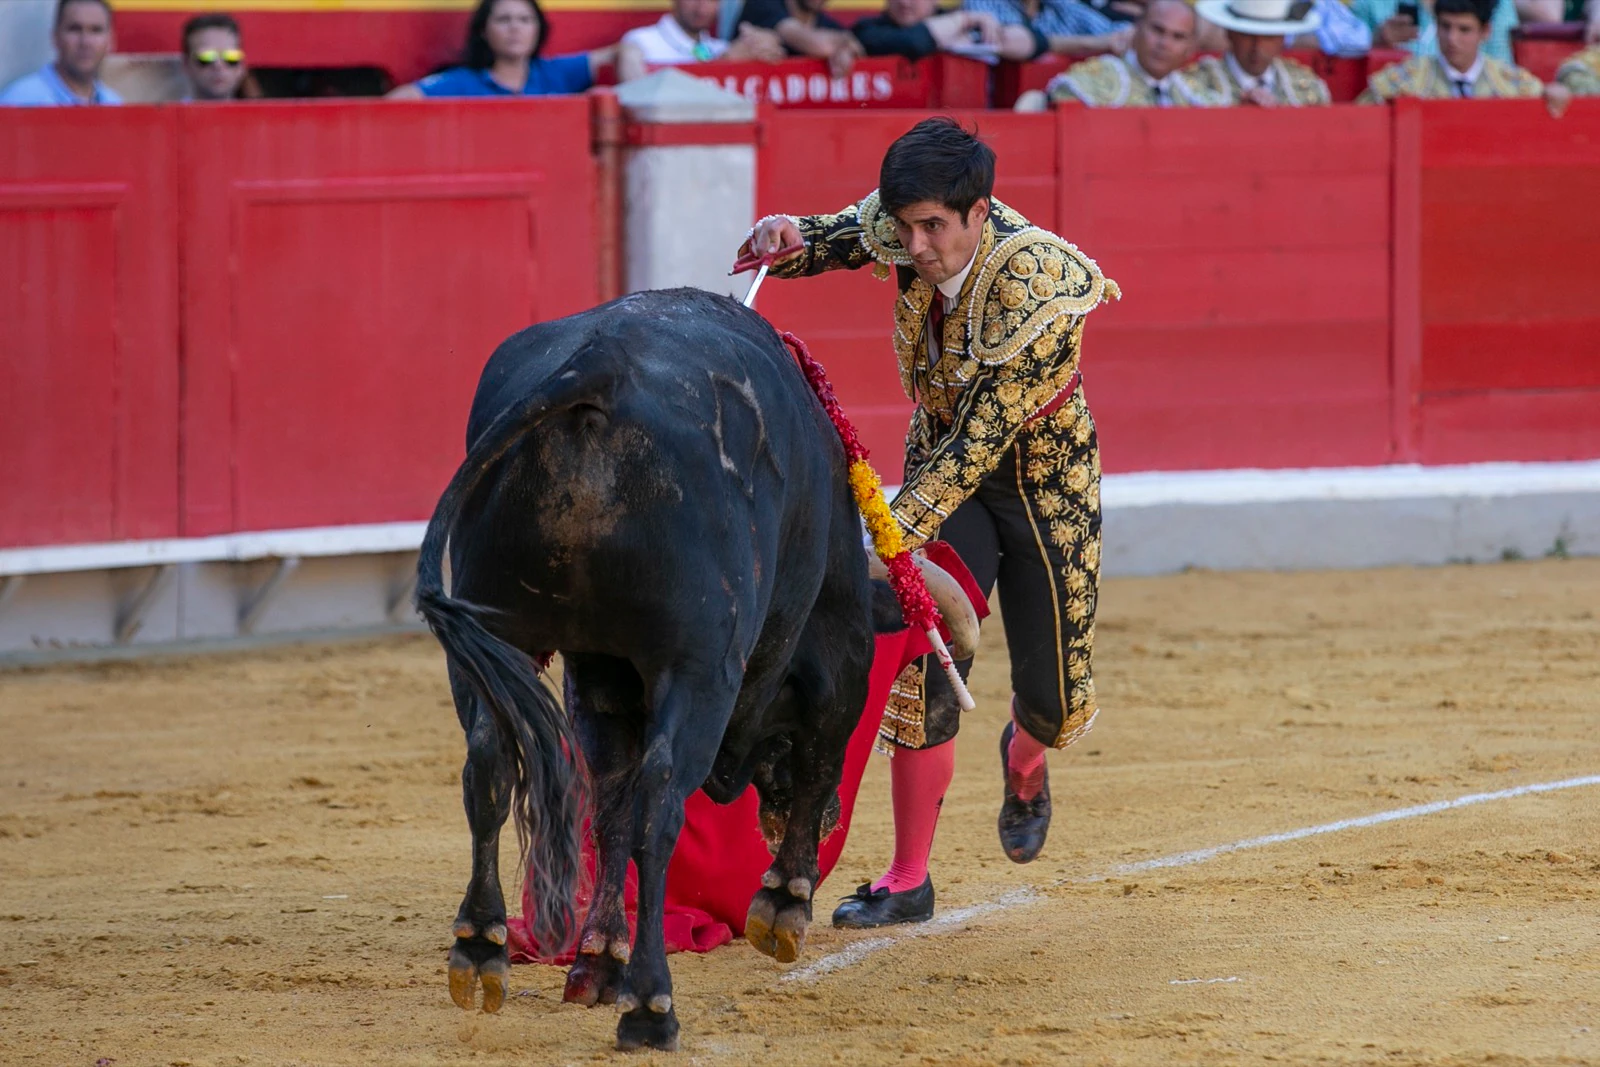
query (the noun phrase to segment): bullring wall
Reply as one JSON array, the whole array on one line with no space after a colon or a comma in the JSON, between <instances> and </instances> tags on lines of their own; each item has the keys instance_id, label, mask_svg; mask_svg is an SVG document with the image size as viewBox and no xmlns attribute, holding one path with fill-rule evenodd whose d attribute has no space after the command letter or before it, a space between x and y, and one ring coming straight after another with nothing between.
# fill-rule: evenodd
<instances>
[{"instance_id":1,"label":"bullring wall","mask_svg":"<svg viewBox=\"0 0 1600 1067\"><path fill-rule=\"evenodd\" d=\"M465 415L478 370L498 340L528 322L574 312L616 293L628 247L618 204L623 158L665 142L617 115L613 98L513 102L306 103L210 108L48 109L0 115L0 581L50 569L25 552L62 546L159 542L174 560L192 539L271 530L383 530L381 537L348 539L351 554L398 552L393 532L425 518L462 453ZM1323 469L1600 459L1600 213L1600 101L1580 101L1558 122L1533 102L1421 104L1300 111L966 113L1001 154L1000 197L1081 245L1126 291L1124 301L1093 313L1083 366L1111 473ZM743 141L756 152L755 212L837 210L871 188L882 149L922 112L761 110L756 124L673 131L670 144ZM892 483L907 410L888 347L889 291L864 275L768 284L760 310L811 342ZM206 594L242 619L277 570L229 547L195 566L221 568ZM123 604L170 593L102 572L91 581ZM1566 511L1561 480L1551 523L1580 524L1553 542L1583 550L1586 526ZM405 566L384 566L383 617L402 600ZM30 594L0 586L0 647L15 647L4 600ZM678 189L683 215L720 210ZM1262 566L1316 563L1254 554ZM1160 510L1143 512L1159 530L1176 520ZM1118 497L1107 482L1108 532ZM1409 560L1409 549L1365 560Z\"/></svg>"}]
</instances>

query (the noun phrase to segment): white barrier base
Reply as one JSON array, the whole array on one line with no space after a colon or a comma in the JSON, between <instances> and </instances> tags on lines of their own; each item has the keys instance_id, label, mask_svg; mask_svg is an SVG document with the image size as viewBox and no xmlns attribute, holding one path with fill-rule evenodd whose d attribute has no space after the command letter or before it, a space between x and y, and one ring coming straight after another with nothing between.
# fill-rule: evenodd
<instances>
[{"instance_id":1,"label":"white barrier base","mask_svg":"<svg viewBox=\"0 0 1600 1067\"><path fill-rule=\"evenodd\" d=\"M1106 476L1103 483L1104 535L1103 566L1107 575L1150 575L1186 569L1334 569L1600 554L1600 461L1526 464L1501 463L1440 467L1402 466L1266 471L1153 472Z\"/></svg>"},{"instance_id":2,"label":"white barrier base","mask_svg":"<svg viewBox=\"0 0 1600 1067\"><path fill-rule=\"evenodd\" d=\"M1600 554L1600 461L1592 462L1257 471L1157 472L1105 476L1103 569L1108 576L1157 574L1189 569L1328 569ZM409 606L417 551L425 524L415 522L226 535L222 537L0 550L0 659L56 658L73 649L96 650L388 629L420 624Z\"/></svg>"}]
</instances>

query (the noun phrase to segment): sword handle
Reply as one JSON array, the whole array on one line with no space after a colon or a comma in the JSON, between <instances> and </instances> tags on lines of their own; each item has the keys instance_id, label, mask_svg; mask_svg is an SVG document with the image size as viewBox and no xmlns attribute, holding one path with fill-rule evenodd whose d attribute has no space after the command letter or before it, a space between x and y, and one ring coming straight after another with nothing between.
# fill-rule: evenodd
<instances>
[{"instance_id":1,"label":"sword handle","mask_svg":"<svg viewBox=\"0 0 1600 1067\"><path fill-rule=\"evenodd\" d=\"M956 667L955 663L943 639L935 627L925 631L936 657L943 668L957 697L959 704L963 712L975 710L975 701Z\"/></svg>"}]
</instances>

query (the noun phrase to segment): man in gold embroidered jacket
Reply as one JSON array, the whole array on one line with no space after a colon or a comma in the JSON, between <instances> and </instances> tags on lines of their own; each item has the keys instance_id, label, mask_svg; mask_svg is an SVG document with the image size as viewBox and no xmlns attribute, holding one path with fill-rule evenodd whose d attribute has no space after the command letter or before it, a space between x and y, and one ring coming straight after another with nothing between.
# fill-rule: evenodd
<instances>
[{"instance_id":1,"label":"man in gold embroidered jacket","mask_svg":"<svg viewBox=\"0 0 1600 1067\"><path fill-rule=\"evenodd\" d=\"M929 119L895 142L883 161L879 189L837 214L763 219L744 247L762 253L803 243L804 249L772 267L779 278L872 266L879 278L897 278L893 340L903 387L916 404L908 432L903 486L890 506L910 549L938 536L958 550L987 595L998 585L1011 658L1012 718L1001 738L1004 798L999 823L1002 848L1018 863L1035 858L1051 818L1045 750L1068 746L1088 729L1097 711L1090 663L1101 545L1098 443L1077 370L1085 315L1120 292L1087 256L1058 236L1038 228L992 196L994 157L989 147L948 119ZM925 919L933 913L933 892L926 866L939 806L951 776L959 710L944 672L925 662L912 665L898 678L879 733L891 752L896 841L894 861L885 877L860 887L834 914L835 925L872 926Z\"/></svg>"}]
</instances>

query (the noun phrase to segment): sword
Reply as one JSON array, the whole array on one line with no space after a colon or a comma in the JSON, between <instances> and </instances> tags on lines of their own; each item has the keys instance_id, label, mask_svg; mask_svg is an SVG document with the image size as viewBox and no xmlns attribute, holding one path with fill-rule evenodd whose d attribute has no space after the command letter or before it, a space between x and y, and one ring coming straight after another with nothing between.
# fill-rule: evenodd
<instances>
[{"instance_id":1,"label":"sword","mask_svg":"<svg viewBox=\"0 0 1600 1067\"><path fill-rule=\"evenodd\" d=\"M755 298L773 263L779 259L804 250L804 242L758 256L752 254L737 261L729 271L730 276L748 271L753 268L759 268L743 302L747 308L753 307Z\"/></svg>"}]
</instances>

